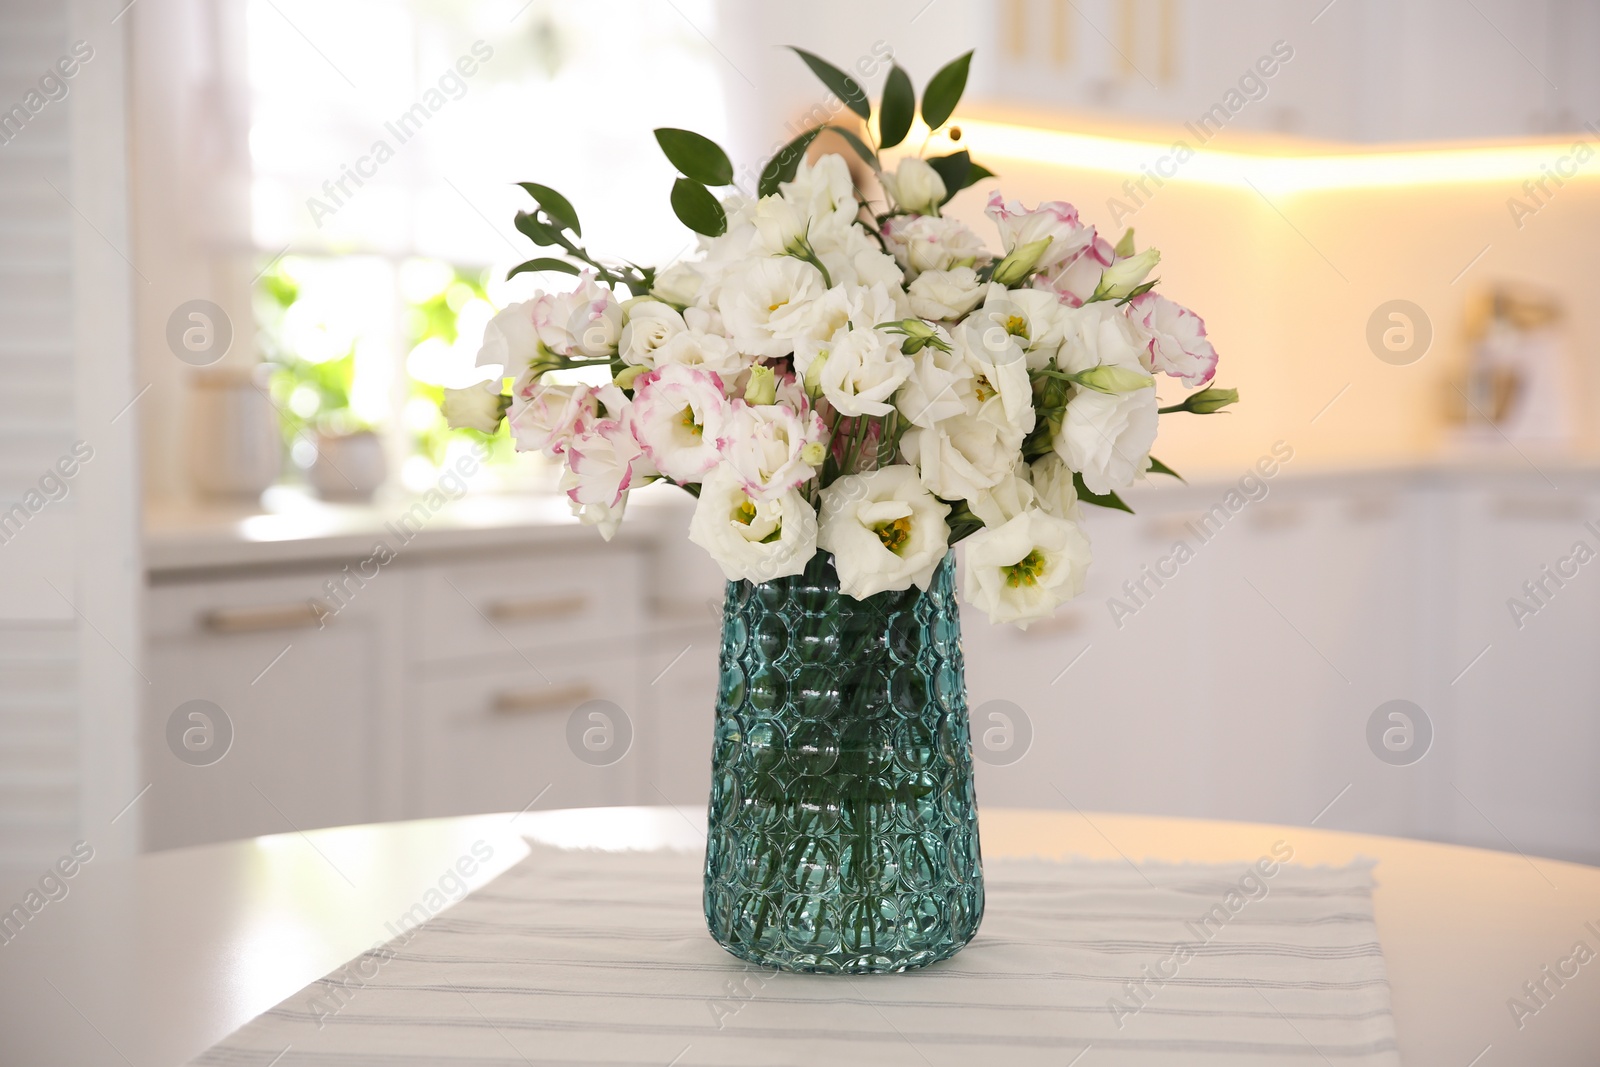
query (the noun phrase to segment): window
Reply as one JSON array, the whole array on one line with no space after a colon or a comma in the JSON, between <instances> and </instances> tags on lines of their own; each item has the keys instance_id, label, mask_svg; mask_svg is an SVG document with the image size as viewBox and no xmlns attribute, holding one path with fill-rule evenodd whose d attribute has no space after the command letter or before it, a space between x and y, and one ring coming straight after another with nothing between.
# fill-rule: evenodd
<instances>
[{"instance_id":1,"label":"window","mask_svg":"<svg viewBox=\"0 0 1600 1067\"><path fill-rule=\"evenodd\" d=\"M246 19L250 94L251 235L264 267L257 296L262 352L283 365L276 388L297 441L290 450L297 466L307 466L316 452L308 434L371 428L383 436L392 471L412 491L430 486L453 443L436 410L440 388L483 379L472 361L492 311L544 287L571 286L565 275L523 275L505 282L506 271L535 252L511 225L514 212L530 204L514 182L533 179L562 190L581 212L589 247L641 262L664 264L692 249L691 237L663 208L674 172L656 150L648 130L660 125L686 126L720 138L727 126L716 58L701 32L712 27L711 0L665 4L648 0L430 2L426 0L249 0Z\"/></svg>"}]
</instances>

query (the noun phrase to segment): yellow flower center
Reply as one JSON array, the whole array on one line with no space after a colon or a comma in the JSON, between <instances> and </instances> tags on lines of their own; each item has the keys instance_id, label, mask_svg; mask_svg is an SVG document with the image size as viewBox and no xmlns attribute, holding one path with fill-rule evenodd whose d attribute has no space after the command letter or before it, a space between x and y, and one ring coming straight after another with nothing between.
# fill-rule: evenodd
<instances>
[{"instance_id":1,"label":"yellow flower center","mask_svg":"<svg viewBox=\"0 0 1600 1067\"><path fill-rule=\"evenodd\" d=\"M747 499L734 508L731 518L735 521L748 526L753 522L757 514L756 508L753 502Z\"/></svg>"},{"instance_id":2,"label":"yellow flower center","mask_svg":"<svg viewBox=\"0 0 1600 1067\"><path fill-rule=\"evenodd\" d=\"M1000 568L1009 587L1036 586L1046 566L1046 559L1039 549L1035 548L1016 564Z\"/></svg>"},{"instance_id":3,"label":"yellow flower center","mask_svg":"<svg viewBox=\"0 0 1600 1067\"><path fill-rule=\"evenodd\" d=\"M703 435L703 426L696 421L692 407L686 406L680 416L680 424L697 438ZM752 508L752 517L754 513Z\"/></svg>"},{"instance_id":4,"label":"yellow flower center","mask_svg":"<svg viewBox=\"0 0 1600 1067\"><path fill-rule=\"evenodd\" d=\"M769 314L775 312L786 304L788 301L781 301L768 306Z\"/></svg>"},{"instance_id":5,"label":"yellow flower center","mask_svg":"<svg viewBox=\"0 0 1600 1067\"><path fill-rule=\"evenodd\" d=\"M985 376L979 374L975 379L975 394L980 403L984 402L997 395L997 391Z\"/></svg>"},{"instance_id":6,"label":"yellow flower center","mask_svg":"<svg viewBox=\"0 0 1600 1067\"><path fill-rule=\"evenodd\" d=\"M1022 316L1013 315L1008 317L1005 323L1005 329L1008 334L1026 339L1030 338L1026 321Z\"/></svg>"},{"instance_id":7,"label":"yellow flower center","mask_svg":"<svg viewBox=\"0 0 1600 1067\"><path fill-rule=\"evenodd\" d=\"M906 516L894 520L878 524L872 527L884 546L892 552L899 555L910 539L912 528L911 516Z\"/></svg>"}]
</instances>

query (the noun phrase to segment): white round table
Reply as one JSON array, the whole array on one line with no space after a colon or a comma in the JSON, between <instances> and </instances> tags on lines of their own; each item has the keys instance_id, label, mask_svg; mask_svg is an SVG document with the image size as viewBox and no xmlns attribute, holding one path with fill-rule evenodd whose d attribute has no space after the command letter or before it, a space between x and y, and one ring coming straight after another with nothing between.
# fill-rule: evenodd
<instances>
[{"instance_id":1,"label":"white round table","mask_svg":"<svg viewBox=\"0 0 1600 1067\"><path fill-rule=\"evenodd\" d=\"M663 807L526 812L337 828L149 854L124 862L93 860L67 882L69 894L48 904L0 948L0 1062L8 1065L181 1064L260 1013L389 936L383 921L402 912L442 880L475 843L491 857L463 882L475 889L526 855L523 836L560 846L617 847L695 847L702 840L704 813ZM1293 844L1297 864L1343 864L1360 855L1377 859L1376 919L1389 970L1400 1050L1406 1064L1445 1067L1600 1064L1600 956L1557 987L1541 970L1571 956L1578 941L1600 954L1600 869L1519 855L1303 828L1077 812L984 810L980 826L984 855L1210 862L1253 861L1280 838ZM1545 982L1544 1004L1518 1022L1507 1003L1513 996L1534 1007L1524 984Z\"/></svg>"}]
</instances>

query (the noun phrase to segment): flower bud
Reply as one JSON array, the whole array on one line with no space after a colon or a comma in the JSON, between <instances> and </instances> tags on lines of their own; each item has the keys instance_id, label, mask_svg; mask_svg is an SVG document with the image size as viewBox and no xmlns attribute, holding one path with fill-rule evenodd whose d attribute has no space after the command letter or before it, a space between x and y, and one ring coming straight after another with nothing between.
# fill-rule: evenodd
<instances>
[{"instance_id":1,"label":"flower bud","mask_svg":"<svg viewBox=\"0 0 1600 1067\"><path fill-rule=\"evenodd\" d=\"M821 376L823 367L830 354L830 349L823 349L819 350L806 369L803 380L803 387L807 395L813 400L818 399L822 394Z\"/></svg>"},{"instance_id":2,"label":"flower bud","mask_svg":"<svg viewBox=\"0 0 1600 1067\"><path fill-rule=\"evenodd\" d=\"M745 390L744 398L747 403L754 405L769 405L776 402L776 375L770 367L758 364L751 368L750 377Z\"/></svg>"},{"instance_id":3,"label":"flower bud","mask_svg":"<svg viewBox=\"0 0 1600 1067\"><path fill-rule=\"evenodd\" d=\"M820 442L813 441L806 444L801 448L800 457L803 463L813 467L820 467L826 459L827 451L826 446Z\"/></svg>"},{"instance_id":4,"label":"flower bud","mask_svg":"<svg viewBox=\"0 0 1600 1067\"><path fill-rule=\"evenodd\" d=\"M898 209L916 214L937 215L939 207L945 198L947 190L943 179L933 167L919 157L907 156L899 161L895 173L882 175L882 183Z\"/></svg>"},{"instance_id":5,"label":"flower bud","mask_svg":"<svg viewBox=\"0 0 1600 1067\"><path fill-rule=\"evenodd\" d=\"M1023 282L1033 270L1053 238L1047 235L1046 237L1017 246L996 266L991 278L995 282L1009 287Z\"/></svg>"},{"instance_id":6,"label":"flower bud","mask_svg":"<svg viewBox=\"0 0 1600 1067\"><path fill-rule=\"evenodd\" d=\"M628 365L614 377L614 384L623 389L630 389L637 378L651 369L643 365Z\"/></svg>"},{"instance_id":7,"label":"flower bud","mask_svg":"<svg viewBox=\"0 0 1600 1067\"><path fill-rule=\"evenodd\" d=\"M1160 253L1157 249L1151 248L1124 259L1119 259L1103 272L1098 286L1094 294L1095 299L1122 299L1132 295L1158 263L1160 259Z\"/></svg>"},{"instance_id":8,"label":"flower bud","mask_svg":"<svg viewBox=\"0 0 1600 1067\"><path fill-rule=\"evenodd\" d=\"M1154 386L1153 377L1122 367L1108 364L1095 367L1071 376L1074 382L1086 388L1099 392L1110 394L1127 393Z\"/></svg>"},{"instance_id":9,"label":"flower bud","mask_svg":"<svg viewBox=\"0 0 1600 1067\"><path fill-rule=\"evenodd\" d=\"M1199 414L1210 414L1239 401L1238 389L1211 387L1190 395L1179 407L1184 410Z\"/></svg>"},{"instance_id":10,"label":"flower bud","mask_svg":"<svg viewBox=\"0 0 1600 1067\"><path fill-rule=\"evenodd\" d=\"M472 386L465 389L445 388L441 410L452 429L469 428L488 434L494 433L498 428L505 410L501 395L484 384Z\"/></svg>"}]
</instances>

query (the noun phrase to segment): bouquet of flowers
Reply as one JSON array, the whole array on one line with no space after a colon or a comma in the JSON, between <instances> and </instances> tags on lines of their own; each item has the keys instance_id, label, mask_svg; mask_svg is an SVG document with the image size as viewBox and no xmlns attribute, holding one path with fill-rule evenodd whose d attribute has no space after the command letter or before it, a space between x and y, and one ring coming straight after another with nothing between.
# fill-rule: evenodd
<instances>
[{"instance_id":1,"label":"bouquet of flowers","mask_svg":"<svg viewBox=\"0 0 1600 1067\"><path fill-rule=\"evenodd\" d=\"M918 111L913 82L899 66L891 68L876 117L859 83L815 55L798 54L861 123L816 125L783 148L762 170L754 197L734 187L734 167L719 145L686 129L656 129L658 144L679 173L669 198L677 217L700 236L697 256L661 269L597 259L583 247L580 217L566 197L541 184L523 183L536 208L516 215L516 229L551 252L511 271L565 271L580 279L571 292L544 293L500 311L486 330L479 364L499 364L512 385L453 392L445 400L451 423L493 432L504 417L519 450L540 450L564 463L561 484L579 518L612 536L633 488L664 478L698 497L690 534L732 580L761 582L801 573L818 551L832 554L841 591L855 598L926 585L952 545L965 540L965 595L994 620L1027 625L1081 592L1091 549L1079 521L1081 504L1127 509L1117 492L1150 472L1174 473L1150 455L1161 413L1212 413L1237 400L1237 391L1209 387L1218 359L1199 316L1154 291L1159 251L1136 248L1132 229L1111 244L1064 201L1027 207L993 192L985 212L999 231L1000 251L941 210L958 193L993 174L963 150L929 158L905 152L890 166L884 154L905 143ZM970 52L942 68L925 88L919 109L930 135L946 126L966 85ZM807 153L824 130L835 132L871 173L859 188L843 155ZM1177 404L1158 406L1155 373L1197 390Z\"/></svg>"}]
</instances>

